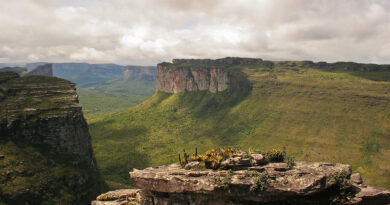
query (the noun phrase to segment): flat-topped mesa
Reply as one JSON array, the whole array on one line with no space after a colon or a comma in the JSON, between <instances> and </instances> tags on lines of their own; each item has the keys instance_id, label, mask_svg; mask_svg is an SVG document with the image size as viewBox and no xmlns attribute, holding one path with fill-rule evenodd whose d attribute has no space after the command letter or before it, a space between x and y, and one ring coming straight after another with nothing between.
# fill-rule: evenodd
<instances>
[{"instance_id":1,"label":"flat-topped mesa","mask_svg":"<svg viewBox=\"0 0 390 205\"><path fill-rule=\"evenodd\" d=\"M231 57L225 57L227 58L215 59L174 59L172 60L173 64L209 64L236 65L241 65L258 64L263 62L264 61L260 58L249 58Z\"/></svg>"},{"instance_id":2,"label":"flat-topped mesa","mask_svg":"<svg viewBox=\"0 0 390 205\"><path fill-rule=\"evenodd\" d=\"M36 145L48 145L55 152L76 155L75 163L85 161L94 166L95 160L93 156L90 135L88 130L88 126L83 116L82 109L78 102L78 98L74 84L68 81L54 77L38 76L19 77L16 73L10 72L6 73L0 73L0 88L0 136L14 140L25 140L30 143Z\"/></svg>"},{"instance_id":3,"label":"flat-topped mesa","mask_svg":"<svg viewBox=\"0 0 390 205\"><path fill-rule=\"evenodd\" d=\"M0 204L85 204L98 194L106 190L106 186L98 171L93 153L88 126L83 116L82 109L78 102L75 84L63 79L52 77L33 75L35 76L20 77L16 72L0 72L0 195Z\"/></svg>"},{"instance_id":4,"label":"flat-topped mesa","mask_svg":"<svg viewBox=\"0 0 390 205\"><path fill-rule=\"evenodd\" d=\"M255 64L263 61L260 59L223 58L225 59L218 59L214 60L208 59L174 59L172 63L160 63L157 67L157 71L156 90L169 93L178 93L186 91L207 91L214 93L225 91L248 91L251 89L251 85L246 75L237 68L230 68L235 65Z\"/></svg>"}]
</instances>

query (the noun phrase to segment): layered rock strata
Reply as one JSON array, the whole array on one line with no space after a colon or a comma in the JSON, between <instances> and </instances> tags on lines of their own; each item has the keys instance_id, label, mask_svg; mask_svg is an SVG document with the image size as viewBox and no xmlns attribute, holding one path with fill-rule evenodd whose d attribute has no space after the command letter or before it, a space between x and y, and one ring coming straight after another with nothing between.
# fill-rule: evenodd
<instances>
[{"instance_id":1,"label":"layered rock strata","mask_svg":"<svg viewBox=\"0 0 390 205\"><path fill-rule=\"evenodd\" d=\"M92 164L95 164L92 152L91 141L88 126L83 116L82 109L78 102L78 98L74 84L62 79L39 76L35 76L16 78L14 78L0 84L3 98L0 103L1 110L0 113L0 130L1 136L7 136L13 139L21 139L29 141L32 144L40 145L42 144L49 145L54 151L68 153L78 156L77 160L83 161L87 161Z\"/></svg>"},{"instance_id":2,"label":"layered rock strata","mask_svg":"<svg viewBox=\"0 0 390 205\"><path fill-rule=\"evenodd\" d=\"M233 65L256 63L258 61L248 59L245 61L239 61L236 59L219 59L215 60L203 59L174 59L172 63L164 63L158 64L157 69L156 90L169 93L178 93L186 91L207 91L214 93L225 91L247 91L251 89L251 86L244 73L241 72L239 68L230 68Z\"/></svg>"},{"instance_id":3,"label":"layered rock strata","mask_svg":"<svg viewBox=\"0 0 390 205\"><path fill-rule=\"evenodd\" d=\"M337 203L348 204L390 203L390 192L369 186L358 184L349 184L345 190L341 190L338 183L348 180L351 173L350 165L324 163L316 162L312 163L304 162L297 162L293 169L289 169L286 163L271 163L267 165L248 167L248 170L263 172L267 171L269 178L267 184L263 189L251 190L257 179L244 170L233 171L230 175L228 171L198 170L186 170L175 164L142 170L134 170L130 174L136 185L141 191L140 204L258 204L329 204L333 202ZM337 195L342 192L346 194L345 198Z\"/></svg>"},{"instance_id":4,"label":"layered rock strata","mask_svg":"<svg viewBox=\"0 0 390 205\"><path fill-rule=\"evenodd\" d=\"M10 72L0 73L0 153L3 157L0 161L0 204L84 204L99 193L105 190L105 185L98 171L92 149L88 126L83 116L82 109L78 102L78 98L74 84L68 81L54 77L38 76L19 77L16 73Z\"/></svg>"}]
</instances>

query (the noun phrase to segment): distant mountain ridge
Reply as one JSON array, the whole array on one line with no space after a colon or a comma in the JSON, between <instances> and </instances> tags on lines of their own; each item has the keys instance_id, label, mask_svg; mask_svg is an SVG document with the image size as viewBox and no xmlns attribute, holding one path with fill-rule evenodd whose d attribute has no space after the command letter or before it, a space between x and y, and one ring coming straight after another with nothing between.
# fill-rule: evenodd
<instances>
[{"instance_id":1,"label":"distant mountain ridge","mask_svg":"<svg viewBox=\"0 0 390 205\"><path fill-rule=\"evenodd\" d=\"M53 75L76 83L78 88L93 88L102 84L111 84L106 81L117 80L129 80L154 81L156 77L156 66L131 66L133 65L126 66L114 64L99 64L77 63L53 63ZM26 68L29 70L39 65L46 64L41 62L39 63L32 63L26 64Z\"/></svg>"},{"instance_id":2,"label":"distant mountain ridge","mask_svg":"<svg viewBox=\"0 0 390 205\"><path fill-rule=\"evenodd\" d=\"M52 64L41 64L43 65L39 65L33 69L29 70L23 67L10 67L0 68L0 72L14 72L18 74L20 76L31 76L35 75L46 76L53 76L53 68Z\"/></svg>"},{"instance_id":3,"label":"distant mountain ridge","mask_svg":"<svg viewBox=\"0 0 390 205\"><path fill-rule=\"evenodd\" d=\"M82 105L87 118L103 115L126 109L141 102L154 93L156 88L155 83L157 73L156 66L127 66L112 64L99 64L77 63L53 63L53 75L57 77L65 79L75 83L80 97L80 102ZM27 64L26 66L29 70L45 63L44 62Z\"/></svg>"}]
</instances>

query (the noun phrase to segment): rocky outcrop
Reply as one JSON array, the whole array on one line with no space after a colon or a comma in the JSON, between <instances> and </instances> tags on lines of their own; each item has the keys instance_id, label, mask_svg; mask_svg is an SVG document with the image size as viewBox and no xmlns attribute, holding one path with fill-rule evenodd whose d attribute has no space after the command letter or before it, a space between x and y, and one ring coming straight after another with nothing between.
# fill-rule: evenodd
<instances>
[{"instance_id":1,"label":"rocky outcrop","mask_svg":"<svg viewBox=\"0 0 390 205\"><path fill-rule=\"evenodd\" d=\"M177 93L187 91L207 91L214 93L225 91L248 91L251 89L251 85L245 74L239 70L241 68L233 68L230 66L254 63L262 60L248 59L240 61L235 58L228 58L226 59L219 59L215 60L205 59L174 59L172 63L162 63L157 65L157 76L156 85L157 91L167 92L168 93Z\"/></svg>"},{"instance_id":2,"label":"rocky outcrop","mask_svg":"<svg viewBox=\"0 0 390 205\"><path fill-rule=\"evenodd\" d=\"M35 145L48 145L56 152L62 152L77 155L77 160L84 160L95 165L94 159L92 154L91 141L86 122L83 116L82 109L78 102L78 98L74 84L62 79L37 76L17 78L1 84L5 98L0 103L1 110L0 113L0 130L1 136L8 136L9 138L26 140Z\"/></svg>"},{"instance_id":3,"label":"rocky outcrop","mask_svg":"<svg viewBox=\"0 0 390 205\"><path fill-rule=\"evenodd\" d=\"M93 205L115 205L136 204L149 205L162 204L191 205L226 204L337 204L385 204L390 203L390 192L363 184L359 174L351 174L351 165L320 162L294 162L287 158L283 152L269 152L264 155L259 153L232 152L224 150L214 151L201 155L195 154L192 158L185 154L180 164L173 164L156 167L152 167L142 170L134 170L130 175L138 190L119 190L100 195L97 200L92 202ZM210 166L214 169L205 168Z\"/></svg>"},{"instance_id":4,"label":"rocky outcrop","mask_svg":"<svg viewBox=\"0 0 390 205\"><path fill-rule=\"evenodd\" d=\"M23 76L30 76L34 75L47 76L53 76L53 65L51 64L43 64L45 65L41 65L34 69L24 74Z\"/></svg>"},{"instance_id":5,"label":"rocky outcrop","mask_svg":"<svg viewBox=\"0 0 390 205\"><path fill-rule=\"evenodd\" d=\"M118 190L112 191L99 195L95 201L92 201L92 205L138 205L141 200L141 196L139 192L141 190L137 189L122 189Z\"/></svg>"},{"instance_id":6,"label":"rocky outcrop","mask_svg":"<svg viewBox=\"0 0 390 205\"><path fill-rule=\"evenodd\" d=\"M106 188L98 172L91 144L91 138L88 130L88 126L83 116L82 109L78 102L78 98L74 84L68 81L54 77L38 76L18 77L17 73L0 73L0 148L0 154L5 155L3 163L0 167L0 203L13 204L40 204L44 202L51 204L61 203L70 204L84 204L98 193ZM36 156L34 163L31 162L30 156ZM63 169L67 169L70 173L64 173ZM43 175L46 171L50 174Z\"/></svg>"}]
</instances>

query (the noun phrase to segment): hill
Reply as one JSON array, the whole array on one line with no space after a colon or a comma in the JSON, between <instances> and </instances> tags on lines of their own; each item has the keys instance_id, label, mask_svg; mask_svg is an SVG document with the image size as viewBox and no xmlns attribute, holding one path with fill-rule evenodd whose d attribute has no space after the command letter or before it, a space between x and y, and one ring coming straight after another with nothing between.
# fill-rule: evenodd
<instances>
[{"instance_id":1,"label":"hill","mask_svg":"<svg viewBox=\"0 0 390 205\"><path fill-rule=\"evenodd\" d=\"M196 146L201 151L220 146L235 146L245 150L251 148L264 150L283 147L298 160L339 162L352 164L354 170L360 172L367 183L390 189L390 72L387 66L374 66L376 71L364 71L367 66L358 64L361 69L348 68L342 63L328 64L305 61L301 62L279 62L263 61L259 63L242 65L232 64L222 64L247 76L253 87L248 93L238 91L225 91L213 93L206 91L172 93L158 92L142 103L125 111L107 117L91 120L90 129L93 140L93 146L104 176L107 180L128 184L127 173L134 168L143 168L177 161L177 155L182 149L193 150ZM201 64L192 62L181 64L180 71L185 67L210 67L206 62ZM165 64L172 70L180 64Z\"/></svg>"}]
</instances>

